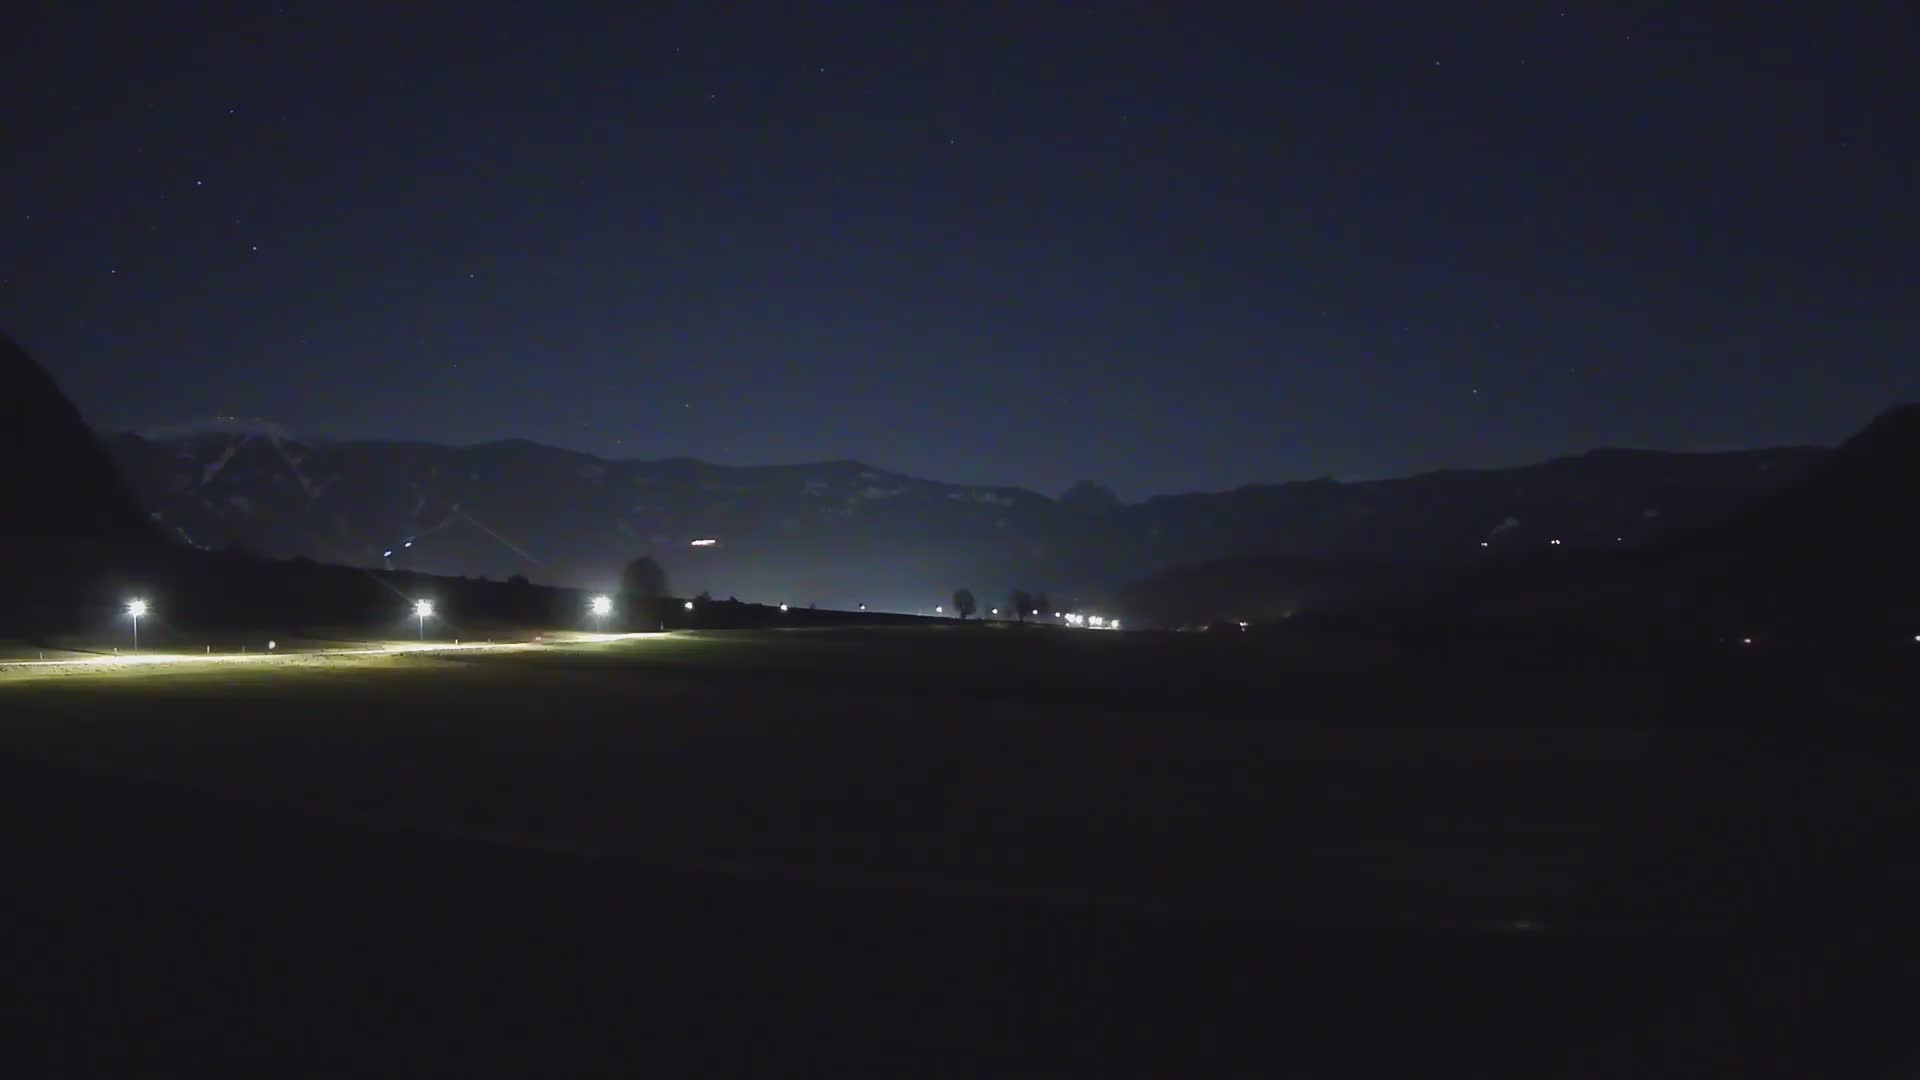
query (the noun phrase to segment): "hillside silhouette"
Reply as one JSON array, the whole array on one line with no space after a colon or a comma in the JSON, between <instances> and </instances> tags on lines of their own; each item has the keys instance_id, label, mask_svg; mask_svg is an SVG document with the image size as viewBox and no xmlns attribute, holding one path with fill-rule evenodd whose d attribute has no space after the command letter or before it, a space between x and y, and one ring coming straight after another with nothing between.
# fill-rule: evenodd
<instances>
[{"instance_id":1,"label":"hillside silhouette","mask_svg":"<svg viewBox=\"0 0 1920 1080\"><path fill-rule=\"evenodd\" d=\"M146 545L157 543L157 533L75 406L65 397L53 380L10 336L0 331L0 451L12 469L7 498L0 500L0 539L16 543L22 541Z\"/></svg>"},{"instance_id":2,"label":"hillside silhouette","mask_svg":"<svg viewBox=\"0 0 1920 1080\"><path fill-rule=\"evenodd\" d=\"M77 410L51 378L14 339L0 331L0 456L11 468L5 499L0 499L0 596L0 630L25 630L88 611L95 618L110 601L116 574L165 556L166 545Z\"/></svg>"},{"instance_id":3,"label":"hillside silhouette","mask_svg":"<svg viewBox=\"0 0 1920 1080\"><path fill-rule=\"evenodd\" d=\"M1139 581L1121 593L1128 615L1164 625L1196 625L1219 619L1279 620L1311 612L1372 618L1398 625L1570 637L1733 643L1824 648L1909 645L1920 628L1920 487L1920 404L1893 408L1773 491L1753 496L1716 521L1669 531L1643 547L1581 549L1538 542L1524 549L1494 553L1480 563L1416 568L1355 559L1305 560L1287 554L1185 565Z\"/></svg>"}]
</instances>

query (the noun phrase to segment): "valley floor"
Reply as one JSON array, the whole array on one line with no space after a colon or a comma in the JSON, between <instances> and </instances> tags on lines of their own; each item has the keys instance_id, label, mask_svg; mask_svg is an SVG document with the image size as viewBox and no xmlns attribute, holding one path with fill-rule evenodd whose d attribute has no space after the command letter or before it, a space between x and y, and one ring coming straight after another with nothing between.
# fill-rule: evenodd
<instances>
[{"instance_id":1,"label":"valley floor","mask_svg":"<svg viewBox=\"0 0 1920 1080\"><path fill-rule=\"evenodd\" d=\"M1234 1054L1386 1065L1417 1046L1428 1071L1525 1071L1581 1059L1647 1010L1650 989L1689 985L1756 955L1759 928L1819 899L1799 885L1809 861L1856 860L1881 827L1909 815L1904 758L1730 726L1675 727L1652 699L1662 680L1609 673L1516 675L1251 641L1043 632L864 630L656 635L555 647L403 653L316 663L185 668L147 677L99 674L0 683L0 738L14 820L38 823L14 839L16 934L61 1002L75 1062L159 1040L176 1053L283 1055L323 1073L373 1049L375 1030L399 1036L392 1062L550 1062L697 1055L763 1069L816 1061L889 1072L1221 1065ZM172 978L188 1016L162 1021Z\"/></svg>"}]
</instances>

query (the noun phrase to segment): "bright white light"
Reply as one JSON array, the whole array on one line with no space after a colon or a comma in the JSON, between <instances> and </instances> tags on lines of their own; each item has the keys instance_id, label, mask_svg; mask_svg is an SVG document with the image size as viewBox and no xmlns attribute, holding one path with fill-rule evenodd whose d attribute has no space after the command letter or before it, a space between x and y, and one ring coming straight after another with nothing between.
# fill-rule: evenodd
<instances>
[{"instance_id":1,"label":"bright white light","mask_svg":"<svg viewBox=\"0 0 1920 1080\"><path fill-rule=\"evenodd\" d=\"M1062 617L1062 613L1057 611L1053 613L1053 617L1057 619Z\"/></svg>"},{"instance_id":2,"label":"bright white light","mask_svg":"<svg viewBox=\"0 0 1920 1080\"><path fill-rule=\"evenodd\" d=\"M1753 643L1753 639L1750 637L1743 637L1740 642L1744 645L1750 645Z\"/></svg>"},{"instance_id":3,"label":"bright white light","mask_svg":"<svg viewBox=\"0 0 1920 1080\"><path fill-rule=\"evenodd\" d=\"M610 597L602 595L591 598L589 606L591 614L598 616L608 615L612 609L612 602Z\"/></svg>"},{"instance_id":4,"label":"bright white light","mask_svg":"<svg viewBox=\"0 0 1920 1080\"><path fill-rule=\"evenodd\" d=\"M858 610L863 611L867 611L867 605L861 602L858 606Z\"/></svg>"},{"instance_id":5,"label":"bright white light","mask_svg":"<svg viewBox=\"0 0 1920 1080\"><path fill-rule=\"evenodd\" d=\"M413 541L409 540L404 543L402 547L409 548L413 545Z\"/></svg>"},{"instance_id":6,"label":"bright white light","mask_svg":"<svg viewBox=\"0 0 1920 1080\"><path fill-rule=\"evenodd\" d=\"M1490 547L1490 543L1486 541L1479 542L1481 547L1486 548Z\"/></svg>"},{"instance_id":7,"label":"bright white light","mask_svg":"<svg viewBox=\"0 0 1920 1080\"><path fill-rule=\"evenodd\" d=\"M783 614L789 610L789 605L783 602L779 605L779 609Z\"/></svg>"},{"instance_id":8,"label":"bright white light","mask_svg":"<svg viewBox=\"0 0 1920 1080\"><path fill-rule=\"evenodd\" d=\"M699 538L691 541L689 546L702 547L713 546L717 544L717 540L710 538Z\"/></svg>"},{"instance_id":9,"label":"bright white light","mask_svg":"<svg viewBox=\"0 0 1920 1080\"><path fill-rule=\"evenodd\" d=\"M391 549L383 551L383 558L390 558L393 553Z\"/></svg>"},{"instance_id":10,"label":"bright white light","mask_svg":"<svg viewBox=\"0 0 1920 1080\"><path fill-rule=\"evenodd\" d=\"M996 616L1000 614L998 607L990 609L991 614Z\"/></svg>"},{"instance_id":11,"label":"bright white light","mask_svg":"<svg viewBox=\"0 0 1920 1080\"><path fill-rule=\"evenodd\" d=\"M1121 628L1121 624L1118 619L1110 620L1109 627L1114 630L1118 630Z\"/></svg>"},{"instance_id":12,"label":"bright white light","mask_svg":"<svg viewBox=\"0 0 1920 1080\"><path fill-rule=\"evenodd\" d=\"M1093 627L1100 627L1104 626L1106 621L1104 617L1096 615L1088 618L1089 624Z\"/></svg>"},{"instance_id":13,"label":"bright white light","mask_svg":"<svg viewBox=\"0 0 1920 1080\"><path fill-rule=\"evenodd\" d=\"M1240 629L1244 630L1249 628L1249 623L1244 620L1237 622Z\"/></svg>"},{"instance_id":14,"label":"bright white light","mask_svg":"<svg viewBox=\"0 0 1920 1080\"><path fill-rule=\"evenodd\" d=\"M1036 608L1029 613L1033 616L1037 617L1040 613Z\"/></svg>"},{"instance_id":15,"label":"bright white light","mask_svg":"<svg viewBox=\"0 0 1920 1080\"><path fill-rule=\"evenodd\" d=\"M1561 540L1557 539L1552 539L1550 542L1551 545L1556 546L1561 546Z\"/></svg>"},{"instance_id":16,"label":"bright white light","mask_svg":"<svg viewBox=\"0 0 1920 1080\"><path fill-rule=\"evenodd\" d=\"M434 613L434 608L433 603L429 600L421 599L423 600L417 600L414 606L414 612L418 617L423 618L432 617Z\"/></svg>"},{"instance_id":17,"label":"bright white light","mask_svg":"<svg viewBox=\"0 0 1920 1080\"><path fill-rule=\"evenodd\" d=\"M694 610L694 602L690 600L684 603L684 609L688 611Z\"/></svg>"},{"instance_id":18,"label":"bright white light","mask_svg":"<svg viewBox=\"0 0 1920 1080\"><path fill-rule=\"evenodd\" d=\"M126 609L128 615L136 619L143 617L148 613L148 606L145 600L136 599L129 602Z\"/></svg>"}]
</instances>

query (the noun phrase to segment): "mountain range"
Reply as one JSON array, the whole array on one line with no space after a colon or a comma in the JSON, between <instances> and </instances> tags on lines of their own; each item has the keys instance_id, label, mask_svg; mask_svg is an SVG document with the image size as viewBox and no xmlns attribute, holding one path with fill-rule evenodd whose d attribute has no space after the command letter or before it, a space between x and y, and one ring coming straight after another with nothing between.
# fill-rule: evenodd
<instances>
[{"instance_id":1,"label":"mountain range","mask_svg":"<svg viewBox=\"0 0 1920 1080\"><path fill-rule=\"evenodd\" d=\"M418 443L303 440L272 424L226 419L214 424L104 436L106 450L162 530L191 546L444 574L606 587L626 560L644 552L664 564L676 590L835 607L929 611L964 584L990 605L1015 587L1044 592L1062 602L1098 601L1125 584L1183 564L1259 556L1357 560L1404 566L1457 566L1503 553L1547 548L1622 550L1722 520L1753 500L1796 482L1824 452L1812 446L1701 454L1605 449L1520 468L1440 471L1406 478L1353 482L1322 479L1153 498L1127 505L1096 484L1081 483L1058 499L1016 487L950 484L852 461L753 467L721 466L693 460L618 461L518 440L460 447Z\"/></svg>"}]
</instances>

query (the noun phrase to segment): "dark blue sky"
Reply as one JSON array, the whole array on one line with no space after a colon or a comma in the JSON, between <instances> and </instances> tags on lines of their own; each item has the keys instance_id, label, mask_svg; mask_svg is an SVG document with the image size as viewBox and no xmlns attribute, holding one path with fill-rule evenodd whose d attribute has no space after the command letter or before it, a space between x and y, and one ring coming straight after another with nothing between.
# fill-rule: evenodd
<instances>
[{"instance_id":1,"label":"dark blue sky","mask_svg":"<svg viewBox=\"0 0 1920 1080\"><path fill-rule=\"evenodd\" d=\"M305 433L473 441L517 435L609 455L755 463L845 457L944 479L1016 483L1054 492L1085 476L1132 496L1266 480L1520 462L1605 444L1684 448L1837 440L1895 399L1920 397L1920 101L1914 4L1749 9L1727 5L1270 5L1292 13L1229 18L1254 6L1033 2L1014 4L482 4L38 5L9 47L0 241L0 321L43 360L98 426L131 427L225 413L271 418Z\"/></svg>"}]
</instances>

